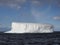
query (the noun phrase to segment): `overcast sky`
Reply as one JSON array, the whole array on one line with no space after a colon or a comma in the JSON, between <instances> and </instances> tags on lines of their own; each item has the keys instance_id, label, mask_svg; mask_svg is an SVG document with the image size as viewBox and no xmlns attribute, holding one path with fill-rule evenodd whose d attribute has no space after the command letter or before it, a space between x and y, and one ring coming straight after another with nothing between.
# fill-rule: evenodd
<instances>
[{"instance_id":1,"label":"overcast sky","mask_svg":"<svg viewBox=\"0 0 60 45\"><path fill-rule=\"evenodd\" d=\"M5 27L10 28L11 27L11 23L14 22L27 22L40 23L48 23L54 25L54 27L56 31L60 31L60 0L0 0L0 28L4 28Z\"/></svg>"}]
</instances>

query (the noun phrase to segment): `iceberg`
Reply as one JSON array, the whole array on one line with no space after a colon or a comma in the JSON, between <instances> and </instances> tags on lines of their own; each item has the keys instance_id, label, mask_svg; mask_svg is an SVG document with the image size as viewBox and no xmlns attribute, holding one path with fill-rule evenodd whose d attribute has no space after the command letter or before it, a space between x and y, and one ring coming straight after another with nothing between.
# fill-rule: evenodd
<instances>
[{"instance_id":1,"label":"iceberg","mask_svg":"<svg viewBox=\"0 0 60 45\"><path fill-rule=\"evenodd\" d=\"M7 33L52 33L54 30L53 25L49 24L45 24L35 23L25 23L13 22L11 27L12 27L11 31L4 32Z\"/></svg>"}]
</instances>

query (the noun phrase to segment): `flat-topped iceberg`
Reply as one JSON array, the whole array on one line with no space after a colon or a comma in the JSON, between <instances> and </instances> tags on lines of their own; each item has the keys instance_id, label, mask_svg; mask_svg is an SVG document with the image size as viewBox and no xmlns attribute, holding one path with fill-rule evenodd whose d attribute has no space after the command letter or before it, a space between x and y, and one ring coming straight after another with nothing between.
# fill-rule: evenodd
<instances>
[{"instance_id":1,"label":"flat-topped iceberg","mask_svg":"<svg viewBox=\"0 0 60 45\"><path fill-rule=\"evenodd\" d=\"M35 23L22 23L14 22L12 23L12 27L11 31L4 32L7 33L50 33L54 31L53 29L53 25L49 24L45 24Z\"/></svg>"}]
</instances>

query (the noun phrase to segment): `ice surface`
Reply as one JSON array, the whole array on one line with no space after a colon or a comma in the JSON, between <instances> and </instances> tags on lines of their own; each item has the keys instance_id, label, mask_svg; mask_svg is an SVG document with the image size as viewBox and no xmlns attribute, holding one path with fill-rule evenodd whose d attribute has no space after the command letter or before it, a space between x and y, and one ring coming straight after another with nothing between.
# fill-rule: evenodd
<instances>
[{"instance_id":1,"label":"ice surface","mask_svg":"<svg viewBox=\"0 0 60 45\"><path fill-rule=\"evenodd\" d=\"M45 24L35 23L19 23L14 22L12 23L12 27L11 31L5 32L8 33L49 33L53 32L53 25L49 24Z\"/></svg>"}]
</instances>

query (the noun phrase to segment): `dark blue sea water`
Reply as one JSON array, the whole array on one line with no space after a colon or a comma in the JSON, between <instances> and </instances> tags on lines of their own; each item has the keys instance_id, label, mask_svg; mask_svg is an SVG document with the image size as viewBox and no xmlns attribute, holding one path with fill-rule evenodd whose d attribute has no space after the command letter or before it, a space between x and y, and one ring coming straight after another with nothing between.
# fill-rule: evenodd
<instances>
[{"instance_id":1,"label":"dark blue sea water","mask_svg":"<svg viewBox=\"0 0 60 45\"><path fill-rule=\"evenodd\" d=\"M0 45L60 45L60 32L56 32L52 33L21 33L23 34L17 33L0 33Z\"/></svg>"}]
</instances>

